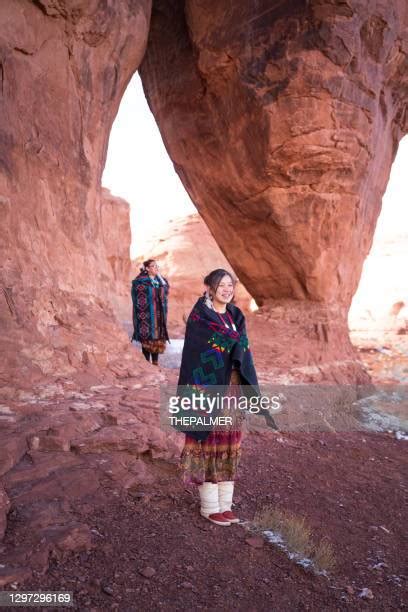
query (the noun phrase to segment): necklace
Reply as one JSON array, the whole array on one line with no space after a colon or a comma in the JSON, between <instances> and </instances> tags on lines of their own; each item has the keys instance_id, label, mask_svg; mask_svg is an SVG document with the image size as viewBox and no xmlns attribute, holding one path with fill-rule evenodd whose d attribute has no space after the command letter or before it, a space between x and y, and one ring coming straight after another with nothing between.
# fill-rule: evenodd
<instances>
[{"instance_id":1,"label":"necklace","mask_svg":"<svg viewBox=\"0 0 408 612\"><path fill-rule=\"evenodd\" d=\"M231 327L234 331L236 331L236 327L229 312L227 310L226 313L229 320ZM222 315L217 311L216 311L219 317L226 328L229 328L229 326Z\"/></svg>"}]
</instances>

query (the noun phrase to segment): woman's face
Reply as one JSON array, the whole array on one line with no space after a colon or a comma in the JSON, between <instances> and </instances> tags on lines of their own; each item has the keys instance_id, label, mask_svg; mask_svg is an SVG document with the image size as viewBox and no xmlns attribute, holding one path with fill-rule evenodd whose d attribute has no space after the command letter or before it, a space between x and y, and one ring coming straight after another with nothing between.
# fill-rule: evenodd
<instances>
[{"instance_id":1,"label":"woman's face","mask_svg":"<svg viewBox=\"0 0 408 612\"><path fill-rule=\"evenodd\" d=\"M155 275L157 274L159 269L158 265L156 261L152 261L147 267L148 274Z\"/></svg>"},{"instance_id":2,"label":"woman's face","mask_svg":"<svg viewBox=\"0 0 408 612\"><path fill-rule=\"evenodd\" d=\"M226 303L230 302L233 297L234 291L234 285L232 280L229 275L224 275L219 284L217 290L215 294L215 299L222 303ZM213 289L209 291L213 293Z\"/></svg>"}]
</instances>

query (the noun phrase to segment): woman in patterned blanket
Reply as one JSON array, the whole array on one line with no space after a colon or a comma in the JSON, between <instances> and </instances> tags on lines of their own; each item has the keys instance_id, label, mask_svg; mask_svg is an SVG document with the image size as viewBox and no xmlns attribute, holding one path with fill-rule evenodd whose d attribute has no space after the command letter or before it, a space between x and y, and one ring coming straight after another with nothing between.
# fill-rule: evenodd
<instances>
[{"instance_id":1,"label":"woman in patterned blanket","mask_svg":"<svg viewBox=\"0 0 408 612\"><path fill-rule=\"evenodd\" d=\"M178 396L188 396L189 392L208 392L210 388L223 389L223 395L237 398L243 394L247 397L260 396L257 377L246 333L245 318L241 310L232 303L236 281L230 273L223 269L216 269L206 276L204 283L207 288L203 296L198 299L188 318L177 392ZM177 428L185 433L185 442L180 459L179 466L184 485L198 485L201 503L200 514L215 524L227 526L240 521L232 510L233 489L241 454L242 420L243 410L235 410L230 425L221 427L217 426L209 430L185 430ZM269 425L277 428L269 414L265 416Z\"/></svg>"},{"instance_id":2,"label":"woman in patterned blanket","mask_svg":"<svg viewBox=\"0 0 408 612\"><path fill-rule=\"evenodd\" d=\"M152 258L144 261L139 274L132 282L133 322L134 329L132 340L141 341L143 354L148 362L152 358L153 365L158 365L158 355L166 350L166 340L170 342L166 326L168 305L169 284L167 280L160 275L157 262Z\"/></svg>"}]
</instances>

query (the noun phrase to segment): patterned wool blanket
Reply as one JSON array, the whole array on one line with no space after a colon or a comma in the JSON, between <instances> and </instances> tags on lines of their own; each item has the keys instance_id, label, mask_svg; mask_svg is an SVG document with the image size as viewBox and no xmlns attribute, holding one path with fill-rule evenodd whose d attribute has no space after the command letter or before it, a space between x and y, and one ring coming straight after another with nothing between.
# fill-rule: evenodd
<instances>
[{"instance_id":1,"label":"patterned wool blanket","mask_svg":"<svg viewBox=\"0 0 408 612\"><path fill-rule=\"evenodd\" d=\"M181 397L188 396L195 392L202 392L210 395L214 386L218 392L226 392L229 384L233 367L239 370L242 382L241 393L248 398L261 396L254 364L246 330L245 317L241 310L233 304L227 304L226 320L233 320L236 330L227 328L218 313L206 305L204 297L200 297L194 306L187 320L186 331L179 377L177 394ZM198 440L204 440L209 435L209 431L186 431L176 426L179 431L183 431ZM276 428L272 418L263 411L263 416L270 417L268 424Z\"/></svg>"},{"instance_id":2,"label":"patterned wool blanket","mask_svg":"<svg viewBox=\"0 0 408 612\"><path fill-rule=\"evenodd\" d=\"M252 385L255 393L259 393L258 381L253 361L245 326L245 318L241 310L233 304L227 304L227 309L236 327L236 331L226 327L218 313L208 307L205 303L204 297L199 297L188 318L187 322L178 385L228 385L230 379L233 366L239 370L245 385Z\"/></svg>"},{"instance_id":3,"label":"patterned wool blanket","mask_svg":"<svg viewBox=\"0 0 408 612\"><path fill-rule=\"evenodd\" d=\"M169 341L166 320L167 322L168 303L169 285L168 280L158 275L152 280L147 273L140 273L132 282L131 292L133 307L133 323L134 331L131 339L142 342L148 340L164 339Z\"/></svg>"}]
</instances>

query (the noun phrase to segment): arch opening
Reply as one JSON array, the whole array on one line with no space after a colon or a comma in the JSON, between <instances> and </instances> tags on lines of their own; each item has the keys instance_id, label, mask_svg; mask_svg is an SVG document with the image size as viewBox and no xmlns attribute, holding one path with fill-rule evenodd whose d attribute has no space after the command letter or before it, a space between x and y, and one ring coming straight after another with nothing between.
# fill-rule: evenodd
<instances>
[{"instance_id":1,"label":"arch opening","mask_svg":"<svg viewBox=\"0 0 408 612\"><path fill-rule=\"evenodd\" d=\"M131 328L131 308L129 283L136 275L143 260L150 258L157 259L163 275L167 277L171 286L171 298L169 308L169 329L172 337L182 337L186 319L195 301L202 291L202 281L211 269L223 267L234 272L190 198L178 176L167 152L157 125L147 103L140 78L136 71L124 93L110 133L106 162L102 178L102 187L109 190L112 195L128 202L131 234L129 249L131 263L127 270L122 265L122 287L118 287L119 294L113 297L113 304L116 316L129 333ZM238 283L235 302L245 311L249 310L252 296Z\"/></svg>"}]
</instances>

